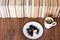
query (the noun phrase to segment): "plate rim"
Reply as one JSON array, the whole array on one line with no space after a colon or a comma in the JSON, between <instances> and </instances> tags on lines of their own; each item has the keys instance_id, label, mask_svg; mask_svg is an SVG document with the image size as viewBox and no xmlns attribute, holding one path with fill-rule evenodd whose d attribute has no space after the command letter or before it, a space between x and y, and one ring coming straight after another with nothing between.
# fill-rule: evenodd
<instances>
[{"instance_id":1,"label":"plate rim","mask_svg":"<svg viewBox=\"0 0 60 40\"><path fill-rule=\"evenodd\" d=\"M29 23L34 23L34 22L39 24L41 26L42 30L42 33L39 38L38 36L39 39L43 34L43 27L39 22L33 21L29 21L31 22L27 22L23 27L23 33L26 38L33 39L37 39L37 37L35 38L31 38L27 37L24 33L24 29L25 25L27 25ZM40 28L40 30L41 30L41 29Z\"/></svg>"}]
</instances>

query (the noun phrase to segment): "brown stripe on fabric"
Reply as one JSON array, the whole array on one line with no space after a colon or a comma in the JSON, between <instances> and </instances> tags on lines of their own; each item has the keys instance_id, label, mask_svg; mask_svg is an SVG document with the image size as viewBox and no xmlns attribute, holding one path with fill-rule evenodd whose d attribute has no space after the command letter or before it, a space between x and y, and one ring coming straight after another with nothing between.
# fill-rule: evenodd
<instances>
[{"instance_id":1,"label":"brown stripe on fabric","mask_svg":"<svg viewBox=\"0 0 60 40\"><path fill-rule=\"evenodd\" d=\"M16 18L15 9L14 4L15 6L15 0L9 0L9 6L10 14L12 18Z\"/></svg>"},{"instance_id":2,"label":"brown stripe on fabric","mask_svg":"<svg viewBox=\"0 0 60 40\"><path fill-rule=\"evenodd\" d=\"M52 14L53 19L55 16L55 12L57 7L54 6L52 9L52 13L51 11Z\"/></svg>"},{"instance_id":3,"label":"brown stripe on fabric","mask_svg":"<svg viewBox=\"0 0 60 40\"><path fill-rule=\"evenodd\" d=\"M38 16L39 12L39 0L34 0L34 18L37 18L39 15Z\"/></svg>"},{"instance_id":4,"label":"brown stripe on fabric","mask_svg":"<svg viewBox=\"0 0 60 40\"><path fill-rule=\"evenodd\" d=\"M55 0L51 0L51 6L54 6L54 2L53 1Z\"/></svg>"},{"instance_id":5,"label":"brown stripe on fabric","mask_svg":"<svg viewBox=\"0 0 60 40\"><path fill-rule=\"evenodd\" d=\"M51 5L51 0L46 0L46 5L49 6Z\"/></svg>"},{"instance_id":6,"label":"brown stripe on fabric","mask_svg":"<svg viewBox=\"0 0 60 40\"><path fill-rule=\"evenodd\" d=\"M59 2L57 0L53 0L53 7L52 14L54 18L56 13L56 12L58 4L57 2Z\"/></svg>"},{"instance_id":7,"label":"brown stripe on fabric","mask_svg":"<svg viewBox=\"0 0 60 40\"><path fill-rule=\"evenodd\" d=\"M32 0L28 0L28 4L30 7L30 1Z\"/></svg>"},{"instance_id":8,"label":"brown stripe on fabric","mask_svg":"<svg viewBox=\"0 0 60 40\"><path fill-rule=\"evenodd\" d=\"M52 10L53 4L51 4L51 0L47 0L48 3L47 4L48 9L47 10L47 14L45 15L49 16L50 13L52 16L52 12L51 14Z\"/></svg>"},{"instance_id":9,"label":"brown stripe on fabric","mask_svg":"<svg viewBox=\"0 0 60 40\"><path fill-rule=\"evenodd\" d=\"M45 8L44 17L46 17L46 12L48 7L47 2L49 0L45 0Z\"/></svg>"},{"instance_id":10,"label":"brown stripe on fabric","mask_svg":"<svg viewBox=\"0 0 60 40\"><path fill-rule=\"evenodd\" d=\"M40 17L40 11L39 13L40 9L40 0L39 1L38 12L37 18L38 17Z\"/></svg>"},{"instance_id":11,"label":"brown stripe on fabric","mask_svg":"<svg viewBox=\"0 0 60 40\"><path fill-rule=\"evenodd\" d=\"M8 0L6 0L6 5L7 7Z\"/></svg>"},{"instance_id":12,"label":"brown stripe on fabric","mask_svg":"<svg viewBox=\"0 0 60 40\"><path fill-rule=\"evenodd\" d=\"M40 7L39 12L39 17L41 17L42 13L43 1L44 0L40 0L40 5L39 3Z\"/></svg>"},{"instance_id":13,"label":"brown stripe on fabric","mask_svg":"<svg viewBox=\"0 0 60 40\"><path fill-rule=\"evenodd\" d=\"M7 17L9 17L8 6L7 8L8 4L8 0L6 0L6 4L5 8L6 6L6 11Z\"/></svg>"},{"instance_id":14,"label":"brown stripe on fabric","mask_svg":"<svg viewBox=\"0 0 60 40\"><path fill-rule=\"evenodd\" d=\"M47 9L46 10L45 17L47 17L49 13L48 6L49 8L49 0L46 0L46 5Z\"/></svg>"},{"instance_id":15,"label":"brown stripe on fabric","mask_svg":"<svg viewBox=\"0 0 60 40\"><path fill-rule=\"evenodd\" d=\"M21 6L21 0L16 0L16 6Z\"/></svg>"},{"instance_id":16,"label":"brown stripe on fabric","mask_svg":"<svg viewBox=\"0 0 60 40\"><path fill-rule=\"evenodd\" d=\"M40 6L44 5L43 4L43 0L40 0Z\"/></svg>"},{"instance_id":17,"label":"brown stripe on fabric","mask_svg":"<svg viewBox=\"0 0 60 40\"><path fill-rule=\"evenodd\" d=\"M42 10L43 12L43 8L44 4L43 6L43 0L42 1ZM41 13L41 19L42 17L42 11Z\"/></svg>"},{"instance_id":18,"label":"brown stripe on fabric","mask_svg":"<svg viewBox=\"0 0 60 40\"><path fill-rule=\"evenodd\" d=\"M24 4L24 0L21 0L21 18L23 18L23 14L24 8L23 9Z\"/></svg>"},{"instance_id":19,"label":"brown stripe on fabric","mask_svg":"<svg viewBox=\"0 0 60 40\"><path fill-rule=\"evenodd\" d=\"M32 8L32 0L28 0L28 17L31 18Z\"/></svg>"},{"instance_id":20,"label":"brown stripe on fabric","mask_svg":"<svg viewBox=\"0 0 60 40\"><path fill-rule=\"evenodd\" d=\"M0 0L0 6L2 6L2 0Z\"/></svg>"},{"instance_id":21,"label":"brown stripe on fabric","mask_svg":"<svg viewBox=\"0 0 60 40\"><path fill-rule=\"evenodd\" d=\"M25 17L24 16L23 13L24 15L24 0L21 0L21 18Z\"/></svg>"},{"instance_id":22,"label":"brown stripe on fabric","mask_svg":"<svg viewBox=\"0 0 60 40\"><path fill-rule=\"evenodd\" d=\"M47 6L48 6L48 2L47 1L49 0L44 0L46 1L45 4Z\"/></svg>"},{"instance_id":23,"label":"brown stripe on fabric","mask_svg":"<svg viewBox=\"0 0 60 40\"><path fill-rule=\"evenodd\" d=\"M54 6L54 2L53 1L55 0L51 0L51 3L50 8L51 6L50 11L51 15L54 15L52 14L53 12Z\"/></svg>"},{"instance_id":24,"label":"brown stripe on fabric","mask_svg":"<svg viewBox=\"0 0 60 40\"><path fill-rule=\"evenodd\" d=\"M16 17L17 17L16 5L16 0L15 0L14 5Z\"/></svg>"},{"instance_id":25,"label":"brown stripe on fabric","mask_svg":"<svg viewBox=\"0 0 60 40\"><path fill-rule=\"evenodd\" d=\"M47 1L43 0L43 4L42 11L42 18L46 17L45 16L46 6L46 2Z\"/></svg>"},{"instance_id":26,"label":"brown stripe on fabric","mask_svg":"<svg viewBox=\"0 0 60 40\"><path fill-rule=\"evenodd\" d=\"M46 15L47 11L47 5L45 9L45 15L44 13L45 16L44 17L48 16Z\"/></svg>"},{"instance_id":27,"label":"brown stripe on fabric","mask_svg":"<svg viewBox=\"0 0 60 40\"><path fill-rule=\"evenodd\" d=\"M2 3L3 6L5 3L5 1L3 0Z\"/></svg>"},{"instance_id":28,"label":"brown stripe on fabric","mask_svg":"<svg viewBox=\"0 0 60 40\"><path fill-rule=\"evenodd\" d=\"M37 18L38 16L38 7L34 7L34 18Z\"/></svg>"},{"instance_id":29,"label":"brown stripe on fabric","mask_svg":"<svg viewBox=\"0 0 60 40\"><path fill-rule=\"evenodd\" d=\"M33 15L34 17L32 18L37 18L38 17L39 9L38 10L39 6L39 0L34 0L34 8Z\"/></svg>"},{"instance_id":30,"label":"brown stripe on fabric","mask_svg":"<svg viewBox=\"0 0 60 40\"><path fill-rule=\"evenodd\" d=\"M46 2L47 1L43 0L43 5L42 3L43 7L46 6Z\"/></svg>"},{"instance_id":31,"label":"brown stripe on fabric","mask_svg":"<svg viewBox=\"0 0 60 40\"><path fill-rule=\"evenodd\" d=\"M54 17L56 18L56 16L58 8L58 0L56 0L57 4L57 6Z\"/></svg>"},{"instance_id":32,"label":"brown stripe on fabric","mask_svg":"<svg viewBox=\"0 0 60 40\"><path fill-rule=\"evenodd\" d=\"M24 6L26 5L26 1L24 0L23 3L23 15L25 18L25 13Z\"/></svg>"},{"instance_id":33,"label":"brown stripe on fabric","mask_svg":"<svg viewBox=\"0 0 60 40\"><path fill-rule=\"evenodd\" d=\"M14 6L16 6L16 0L14 0Z\"/></svg>"},{"instance_id":34,"label":"brown stripe on fabric","mask_svg":"<svg viewBox=\"0 0 60 40\"><path fill-rule=\"evenodd\" d=\"M57 0L53 0L54 7L55 6L57 6Z\"/></svg>"},{"instance_id":35,"label":"brown stripe on fabric","mask_svg":"<svg viewBox=\"0 0 60 40\"><path fill-rule=\"evenodd\" d=\"M17 5L19 4L16 5L16 0L15 1L14 5L15 3L15 13L17 18L17 12L16 9L17 11L16 6L19 6Z\"/></svg>"},{"instance_id":36,"label":"brown stripe on fabric","mask_svg":"<svg viewBox=\"0 0 60 40\"><path fill-rule=\"evenodd\" d=\"M60 18L60 9L58 12L58 16L57 14L58 18Z\"/></svg>"},{"instance_id":37,"label":"brown stripe on fabric","mask_svg":"<svg viewBox=\"0 0 60 40\"><path fill-rule=\"evenodd\" d=\"M46 15L47 18L49 13L49 8L47 8Z\"/></svg>"},{"instance_id":38,"label":"brown stripe on fabric","mask_svg":"<svg viewBox=\"0 0 60 40\"><path fill-rule=\"evenodd\" d=\"M21 0L21 6L23 6L23 4L24 0Z\"/></svg>"},{"instance_id":39,"label":"brown stripe on fabric","mask_svg":"<svg viewBox=\"0 0 60 40\"><path fill-rule=\"evenodd\" d=\"M23 3L23 16L26 17L27 12L26 12L27 0L24 0Z\"/></svg>"},{"instance_id":40,"label":"brown stripe on fabric","mask_svg":"<svg viewBox=\"0 0 60 40\"><path fill-rule=\"evenodd\" d=\"M46 5L49 6L49 0L46 0Z\"/></svg>"},{"instance_id":41,"label":"brown stripe on fabric","mask_svg":"<svg viewBox=\"0 0 60 40\"><path fill-rule=\"evenodd\" d=\"M39 0L34 0L34 6L39 6Z\"/></svg>"},{"instance_id":42,"label":"brown stripe on fabric","mask_svg":"<svg viewBox=\"0 0 60 40\"><path fill-rule=\"evenodd\" d=\"M21 4L21 0L16 0L16 16L19 18L21 18L21 6L22 8ZM23 1L23 5L24 7L24 3Z\"/></svg>"},{"instance_id":43,"label":"brown stripe on fabric","mask_svg":"<svg viewBox=\"0 0 60 40\"><path fill-rule=\"evenodd\" d=\"M52 11L53 17L55 17L58 7L58 1L54 0L53 10Z\"/></svg>"},{"instance_id":44,"label":"brown stripe on fabric","mask_svg":"<svg viewBox=\"0 0 60 40\"><path fill-rule=\"evenodd\" d=\"M1 5L2 9L3 13L2 12L2 17L5 17L3 18L7 17L6 5L6 0L3 0L2 3L2 7Z\"/></svg>"},{"instance_id":45,"label":"brown stripe on fabric","mask_svg":"<svg viewBox=\"0 0 60 40\"><path fill-rule=\"evenodd\" d=\"M6 7L5 5L7 17L9 17L8 6L7 8L8 4L8 0L6 0Z\"/></svg>"},{"instance_id":46,"label":"brown stripe on fabric","mask_svg":"<svg viewBox=\"0 0 60 40\"><path fill-rule=\"evenodd\" d=\"M39 13L40 9L40 0L39 1L38 12L38 19L40 16L40 11Z\"/></svg>"},{"instance_id":47,"label":"brown stripe on fabric","mask_svg":"<svg viewBox=\"0 0 60 40\"><path fill-rule=\"evenodd\" d=\"M11 18L9 7L9 0L8 1L7 6L10 18Z\"/></svg>"},{"instance_id":48,"label":"brown stripe on fabric","mask_svg":"<svg viewBox=\"0 0 60 40\"><path fill-rule=\"evenodd\" d=\"M60 0L58 0L58 6L60 6Z\"/></svg>"},{"instance_id":49,"label":"brown stripe on fabric","mask_svg":"<svg viewBox=\"0 0 60 40\"><path fill-rule=\"evenodd\" d=\"M28 1L29 4L27 5L32 6L32 0L28 0Z\"/></svg>"},{"instance_id":50,"label":"brown stripe on fabric","mask_svg":"<svg viewBox=\"0 0 60 40\"><path fill-rule=\"evenodd\" d=\"M27 1L28 0L23 0L24 6L28 5L27 4L26 5Z\"/></svg>"},{"instance_id":51,"label":"brown stripe on fabric","mask_svg":"<svg viewBox=\"0 0 60 40\"><path fill-rule=\"evenodd\" d=\"M24 16L24 0L23 2L23 18Z\"/></svg>"},{"instance_id":52,"label":"brown stripe on fabric","mask_svg":"<svg viewBox=\"0 0 60 40\"><path fill-rule=\"evenodd\" d=\"M49 0L49 4L48 9L49 7L49 12L51 15L51 0Z\"/></svg>"},{"instance_id":53,"label":"brown stripe on fabric","mask_svg":"<svg viewBox=\"0 0 60 40\"><path fill-rule=\"evenodd\" d=\"M60 18L60 6L58 6L58 9L56 15L57 18Z\"/></svg>"},{"instance_id":54,"label":"brown stripe on fabric","mask_svg":"<svg viewBox=\"0 0 60 40\"><path fill-rule=\"evenodd\" d=\"M3 8L5 13L4 12L6 19L8 16L6 6L3 7L5 8Z\"/></svg>"},{"instance_id":55,"label":"brown stripe on fabric","mask_svg":"<svg viewBox=\"0 0 60 40\"><path fill-rule=\"evenodd\" d=\"M45 6L45 8L44 17L46 17L47 6Z\"/></svg>"}]
</instances>

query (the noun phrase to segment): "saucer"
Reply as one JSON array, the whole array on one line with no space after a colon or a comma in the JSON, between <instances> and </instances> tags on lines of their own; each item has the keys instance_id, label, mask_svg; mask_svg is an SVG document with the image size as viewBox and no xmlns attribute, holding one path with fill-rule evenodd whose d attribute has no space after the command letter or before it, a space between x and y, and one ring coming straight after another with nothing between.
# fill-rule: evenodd
<instances>
[{"instance_id":1,"label":"saucer","mask_svg":"<svg viewBox=\"0 0 60 40\"><path fill-rule=\"evenodd\" d=\"M30 22L29 22L24 25L23 29L23 33L25 36L26 37L30 39L36 39L42 36L43 32L43 28L41 24L37 22L32 22L34 21ZM26 29L29 28L30 25L34 25L35 26L39 29L39 33L35 36L31 36L28 34Z\"/></svg>"}]
</instances>

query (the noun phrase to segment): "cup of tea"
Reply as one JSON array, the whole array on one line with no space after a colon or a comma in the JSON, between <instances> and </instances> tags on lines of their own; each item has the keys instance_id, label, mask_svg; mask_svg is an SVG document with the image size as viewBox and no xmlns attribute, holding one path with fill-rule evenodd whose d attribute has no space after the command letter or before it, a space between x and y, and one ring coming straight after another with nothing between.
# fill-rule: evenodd
<instances>
[{"instance_id":1,"label":"cup of tea","mask_svg":"<svg viewBox=\"0 0 60 40\"><path fill-rule=\"evenodd\" d=\"M44 21L45 28L49 29L57 24L58 23L54 22L54 19L50 17L46 17Z\"/></svg>"}]
</instances>

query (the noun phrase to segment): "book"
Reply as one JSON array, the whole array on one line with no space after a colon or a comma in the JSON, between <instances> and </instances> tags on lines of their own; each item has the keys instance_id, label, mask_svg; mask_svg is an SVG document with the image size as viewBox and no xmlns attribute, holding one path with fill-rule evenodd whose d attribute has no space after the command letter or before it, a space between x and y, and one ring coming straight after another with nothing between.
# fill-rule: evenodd
<instances>
[{"instance_id":1,"label":"book","mask_svg":"<svg viewBox=\"0 0 60 40\"><path fill-rule=\"evenodd\" d=\"M3 0L0 0L0 6L2 6L2 4Z\"/></svg>"},{"instance_id":2,"label":"book","mask_svg":"<svg viewBox=\"0 0 60 40\"><path fill-rule=\"evenodd\" d=\"M34 0L34 6L39 6L39 0Z\"/></svg>"},{"instance_id":3,"label":"book","mask_svg":"<svg viewBox=\"0 0 60 40\"><path fill-rule=\"evenodd\" d=\"M21 11L22 13L21 6L16 6L16 16L17 18L21 18L21 13L22 15Z\"/></svg>"},{"instance_id":4,"label":"book","mask_svg":"<svg viewBox=\"0 0 60 40\"><path fill-rule=\"evenodd\" d=\"M34 0L32 0L32 13L31 17L34 18Z\"/></svg>"},{"instance_id":5,"label":"book","mask_svg":"<svg viewBox=\"0 0 60 40\"><path fill-rule=\"evenodd\" d=\"M34 17L32 18L37 18L38 16L38 12L39 14L38 9L38 7L34 7Z\"/></svg>"},{"instance_id":6,"label":"book","mask_svg":"<svg viewBox=\"0 0 60 40\"><path fill-rule=\"evenodd\" d=\"M58 7L57 4L58 6L58 1L57 0L53 0L53 6L52 10L53 8L52 13L54 15L52 15L54 18Z\"/></svg>"},{"instance_id":7,"label":"book","mask_svg":"<svg viewBox=\"0 0 60 40\"><path fill-rule=\"evenodd\" d=\"M57 7L58 6L54 6L52 9L52 13L51 11L52 15L53 19L54 18L56 13Z\"/></svg>"},{"instance_id":8,"label":"book","mask_svg":"<svg viewBox=\"0 0 60 40\"><path fill-rule=\"evenodd\" d=\"M55 17L58 18L59 18L60 14L60 6L58 6L57 13L56 11Z\"/></svg>"},{"instance_id":9,"label":"book","mask_svg":"<svg viewBox=\"0 0 60 40\"><path fill-rule=\"evenodd\" d=\"M29 6L28 9L28 18L31 18L32 12L32 6Z\"/></svg>"},{"instance_id":10,"label":"book","mask_svg":"<svg viewBox=\"0 0 60 40\"><path fill-rule=\"evenodd\" d=\"M0 11L2 18L5 18L5 15L4 10L2 6L0 6Z\"/></svg>"},{"instance_id":11,"label":"book","mask_svg":"<svg viewBox=\"0 0 60 40\"><path fill-rule=\"evenodd\" d=\"M45 5L46 1L44 0L43 0L43 4L41 5L43 5L42 9L42 13L41 18L44 18L45 17L45 13L46 3Z\"/></svg>"},{"instance_id":12,"label":"book","mask_svg":"<svg viewBox=\"0 0 60 40\"><path fill-rule=\"evenodd\" d=\"M21 18L24 18L24 11L22 10L24 10L22 5L21 7Z\"/></svg>"},{"instance_id":13,"label":"book","mask_svg":"<svg viewBox=\"0 0 60 40\"><path fill-rule=\"evenodd\" d=\"M8 5L4 7L6 7L6 9L7 17L10 18L10 13L9 12Z\"/></svg>"},{"instance_id":14,"label":"book","mask_svg":"<svg viewBox=\"0 0 60 40\"><path fill-rule=\"evenodd\" d=\"M3 10L5 18L9 17L8 16L7 13L6 6L2 6L3 8Z\"/></svg>"},{"instance_id":15,"label":"book","mask_svg":"<svg viewBox=\"0 0 60 40\"><path fill-rule=\"evenodd\" d=\"M39 9L39 18L41 18L42 12L42 6L40 6Z\"/></svg>"},{"instance_id":16,"label":"book","mask_svg":"<svg viewBox=\"0 0 60 40\"><path fill-rule=\"evenodd\" d=\"M25 3L24 8L24 17L29 17L29 12L28 11L29 7L28 4L28 0L25 0L24 3Z\"/></svg>"},{"instance_id":17,"label":"book","mask_svg":"<svg viewBox=\"0 0 60 40\"><path fill-rule=\"evenodd\" d=\"M58 6L60 6L60 0L55 0L58 1Z\"/></svg>"},{"instance_id":18,"label":"book","mask_svg":"<svg viewBox=\"0 0 60 40\"><path fill-rule=\"evenodd\" d=\"M15 7L14 2L15 4L15 0L9 0L9 9L11 17L12 18L16 18Z\"/></svg>"},{"instance_id":19,"label":"book","mask_svg":"<svg viewBox=\"0 0 60 40\"><path fill-rule=\"evenodd\" d=\"M37 18L39 14L39 0L34 0L34 18Z\"/></svg>"},{"instance_id":20,"label":"book","mask_svg":"<svg viewBox=\"0 0 60 40\"><path fill-rule=\"evenodd\" d=\"M2 18L8 17L7 16L5 5L6 1L4 0L5 1L1 0L0 3L1 1L0 6L0 10Z\"/></svg>"},{"instance_id":21,"label":"book","mask_svg":"<svg viewBox=\"0 0 60 40\"><path fill-rule=\"evenodd\" d=\"M38 0L40 1L39 4L39 18L41 18L42 13L42 9L43 5L41 4L43 4L42 0Z\"/></svg>"},{"instance_id":22,"label":"book","mask_svg":"<svg viewBox=\"0 0 60 40\"><path fill-rule=\"evenodd\" d=\"M4 0L0 0L0 17L2 17L2 1Z\"/></svg>"},{"instance_id":23,"label":"book","mask_svg":"<svg viewBox=\"0 0 60 40\"><path fill-rule=\"evenodd\" d=\"M28 0L28 17L31 18L32 10L32 0Z\"/></svg>"},{"instance_id":24,"label":"book","mask_svg":"<svg viewBox=\"0 0 60 40\"><path fill-rule=\"evenodd\" d=\"M21 18L21 0L16 0L16 16L17 18Z\"/></svg>"}]
</instances>

